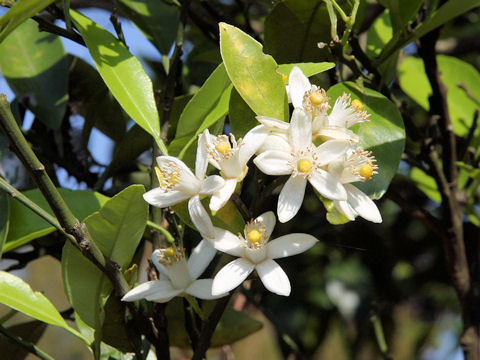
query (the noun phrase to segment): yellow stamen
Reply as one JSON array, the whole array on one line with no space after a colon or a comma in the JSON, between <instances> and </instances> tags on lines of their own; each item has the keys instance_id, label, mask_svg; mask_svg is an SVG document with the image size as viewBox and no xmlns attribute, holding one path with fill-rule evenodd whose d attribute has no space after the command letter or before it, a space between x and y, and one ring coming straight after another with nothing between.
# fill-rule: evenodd
<instances>
[{"instance_id":1,"label":"yellow stamen","mask_svg":"<svg viewBox=\"0 0 480 360\"><path fill-rule=\"evenodd\" d=\"M312 168L313 167L311 162L307 159L302 159L297 162L297 167L298 171L304 173L308 173Z\"/></svg>"},{"instance_id":2,"label":"yellow stamen","mask_svg":"<svg viewBox=\"0 0 480 360\"><path fill-rule=\"evenodd\" d=\"M286 84L288 79L286 75L284 74L280 74L282 75L282 79L284 83L285 84Z\"/></svg>"},{"instance_id":3,"label":"yellow stamen","mask_svg":"<svg viewBox=\"0 0 480 360\"><path fill-rule=\"evenodd\" d=\"M253 243L257 243L261 238L261 233L257 230L251 230L247 235L248 240Z\"/></svg>"},{"instance_id":4,"label":"yellow stamen","mask_svg":"<svg viewBox=\"0 0 480 360\"><path fill-rule=\"evenodd\" d=\"M164 249L163 254L166 258L170 258L174 256L176 252L174 248L173 247L169 247L169 248Z\"/></svg>"},{"instance_id":5,"label":"yellow stamen","mask_svg":"<svg viewBox=\"0 0 480 360\"><path fill-rule=\"evenodd\" d=\"M359 111L363 111L364 107L364 106L361 101L357 100L359 99L354 99L351 104L355 109Z\"/></svg>"},{"instance_id":6,"label":"yellow stamen","mask_svg":"<svg viewBox=\"0 0 480 360\"><path fill-rule=\"evenodd\" d=\"M231 148L229 143L226 141L222 141L218 143L215 148L219 153L224 154L225 154L230 151Z\"/></svg>"},{"instance_id":7,"label":"yellow stamen","mask_svg":"<svg viewBox=\"0 0 480 360\"><path fill-rule=\"evenodd\" d=\"M159 167L157 166L155 166L155 172L159 182L161 184L165 181L165 177L163 173Z\"/></svg>"},{"instance_id":8,"label":"yellow stamen","mask_svg":"<svg viewBox=\"0 0 480 360\"><path fill-rule=\"evenodd\" d=\"M309 98L312 104L315 105L319 105L323 103L325 99L321 93L317 91L311 93Z\"/></svg>"},{"instance_id":9,"label":"yellow stamen","mask_svg":"<svg viewBox=\"0 0 480 360\"><path fill-rule=\"evenodd\" d=\"M360 169L360 175L365 178L368 179L369 179L372 177L373 173L373 167L371 164L367 163L363 165L362 165Z\"/></svg>"}]
</instances>

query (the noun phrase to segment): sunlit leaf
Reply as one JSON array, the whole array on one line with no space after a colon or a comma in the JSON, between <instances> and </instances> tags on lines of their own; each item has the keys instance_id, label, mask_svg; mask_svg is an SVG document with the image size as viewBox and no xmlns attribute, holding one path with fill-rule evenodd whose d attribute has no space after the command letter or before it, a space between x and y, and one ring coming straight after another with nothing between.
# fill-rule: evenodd
<instances>
[{"instance_id":1,"label":"sunlit leaf","mask_svg":"<svg viewBox=\"0 0 480 360\"><path fill-rule=\"evenodd\" d=\"M459 59L440 55L437 58L442 80L447 87L447 100L450 118L455 133L460 136L467 135L473 122L475 112L478 108L478 104L468 96L464 89L460 88L459 85L464 86L471 96L480 101L480 74L473 66ZM424 69L423 60L408 56L400 65L399 70L399 79L402 90L427 111L430 109L428 98L431 94L431 88Z\"/></svg>"},{"instance_id":2,"label":"sunlit leaf","mask_svg":"<svg viewBox=\"0 0 480 360\"><path fill-rule=\"evenodd\" d=\"M389 11L385 10L381 15L376 18L372 25L369 29L367 33L367 39L366 54L371 57L379 56L385 45L391 39L393 35L393 31Z\"/></svg>"},{"instance_id":3,"label":"sunlit leaf","mask_svg":"<svg viewBox=\"0 0 480 360\"><path fill-rule=\"evenodd\" d=\"M360 188L365 193L377 199L383 196L397 170L404 147L405 143L405 132L402 118L396 106L389 100L381 94L370 89L362 88L352 82L338 83L332 87L327 91L327 95L331 98L331 106L333 106L337 97L341 96L344 92L352 94L352 99L359 99L364 105L366 110L370 115L369 122L358 124L350 128L361 137L358 146L371 151L377 160L376 164L379 166L378 173L369 180L362 183L354 183L356 187Z\"/></svg>"},{"instance_id":4,"label":"sunlit leaf","mask_svg":"<svg viewBox=\"0 0 480 360\"><path fill-rule=\"evenodd\" d=\"M323 72L331 69L335 67L335 64L330 62L320 62L316 63L310 62L305 62L303 63L298 63L282 64L278 65L277 71L287 76L287 78L289 74L293 67L298 66L307 77L309 77Z\"/></svg>"},{"instance_id":5,"label":"sunlit leaf","mask_svg":"<svg viewBox=\"0 0 480 360\"><path fill-rule=\"evenodd\" d=\"M224 23L220 23L220 45L222 57L229 77L238 92L254 112L258 115L269 116L286 121L288 118L287 98L282 76L276 71L277 65L274 59L270 56L263 53L261 44L239 29Z\"/></svg>"},{"instance_id":6,"label":"sunlit leaf","mask_svg":"<svg viewBox=\"0 0 480 360\"><path fill-rule=\"evenodd\" d=\"M53 0L17 0L14 4L9 11L0 18L0 43L13 31L22 23L29 18L42 10L55 1Z\"/></svg>"},{"instance_id":7,"label":"sunlit leaf","mask_svg":"<svg viewBox=\"0 0 480 360\"><path fill-rule=\"evenodd\" d=\"M48 234L56 230L55 228L23 205L14 199L10 199L10 220L8 236L3 251L9 251L27 243L32 240ZM58 190L65 201L76 217L82 220L83 219L100 208L109 198L96 192L82 190L72 191L60 188ZM53 213L39 189L25 191L23 194L46 211L53 215Z\"/></svg>"},{"instance_id":8,"label":"sunlit leaf","mask_svg":"<svg viewBox=\"0 0 480 360\"><path fill-rule=\"evenodd\" d=\"M77 331L69 326L54 306L42 293L35 291L25 282L20 278L7 272L0 271L0 302L27 315L43 322L63 328L83 340L83 336Z\"/></svg>"},{"instance_id":9,"label":"sunlit leaf","mask_svg":"<svg viewBox=\"0 0 480 360\"><path fill-rule=\"evenodd\" d=\"M0 70L17 97L28 98L27 104L34 114L45 124L51 128L57 129L60 125L64 115L68 98L67 86L68 78L68 61L60 38L45 32L39 32L36 23L32 20L28 20L10 34L7 39L0 43Z\"/></svg>"},{"instance_id":10,"label":"sunlit leaf","mask_svg":"<svg viewBox=\"0 0 480 360\"><path fill-rule=\"evenodd\" d=\"M422 170L418 168L412 168L410 173L410 177L415 183L420 190L429 198L437 203L441 203L441 195L438 190L437 185L434 178L428 175Z\"/></svg>"},{"instance_id":11,"label":"sunlit leaf","mask_svg":"<svg viewBox=\"0 0 480 360\"><path fill-rule=\"evenodd\" d=\"M87 17L71 9L70 13L73 21L81 33L100 74L111 92L129 116L156 139L160 137L160 122L154 97L152 83L138 59L131 54L125 46L110 33Z\"/></svg>"}]
</instances>

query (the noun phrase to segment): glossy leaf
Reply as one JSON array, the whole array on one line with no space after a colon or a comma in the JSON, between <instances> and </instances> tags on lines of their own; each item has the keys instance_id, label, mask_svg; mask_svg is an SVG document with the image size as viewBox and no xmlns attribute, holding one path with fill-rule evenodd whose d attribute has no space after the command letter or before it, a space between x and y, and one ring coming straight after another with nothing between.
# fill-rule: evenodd
<instances>
[{"instance_id":1,"label":"glossy leaf","mask_svg":"<svg viewBox=\"0 0 480 360\"><path fill-rule=\"evenodd\" d=\"M7 272L0 271L0 302L29 316L49 324L63 328L83 340L85 340L81 334L77 331L69 326L54 306L42 293L35 291L25 282L20 278Z\"/></svg>"},{"instance_id":2,"label":"glossy leaf","mask_svg":"<svg viewBox=\"0 0 480 360\"><path fill-rule=\"evenodd\" d=\"M323 72L331 69L335 67L335 64L330 62L320 62L316 63L310 62L306 62L302 63L298 63L282 64L278 65L277 71L282 74L288 76L293 67L298 66L307 77L311 77L312 76Z\"/></svg>"},{"instance_id":3,"label":"glossy leaf","mask_svg":"<svg viewBox=\"0 0 480 360\"><path fill-rule=\"evenodd\" d=\"M9 11L0 18L0 43L13 31L22 23L29 18L42 10L55 1L53 0L17 0L14 4Z\"/></svg>"},{"instance_id":4,"label":"glossy leaf","mask_svg":"<svg viewBox=\"0 0 480 360\"><path fill-rule=\"evenodd\" d=\"M10 211L9 200L8 195L4 192L0 190L0 261L3 250L4 245L6 241L9 229L9 217Z\"/></svg>"},{"instance_id":5,"label":"glossy leaf","mask_svg":"<svg viewBox=\"0 0 480 360\"><path fill-rule=\"evenodd\" d=\"M384 47L391 39L393 35L393 31L392 24L390 18L390 12L386 9L381 15L376 18L372 25L369 29L367 33L367 39L366 54L371 58L379 56Z\"/></svg>"},{"instance_id":6,"label":"glossy leaf","mask_svg":"<svg viewBox=\"0 0 480 360\"><path fill-rule=\"evenodd\" d=\"M140 185L132 185L121 192L106 202L102 208L88 217L85 221L90 234L102 252L121 267L125 267L129 264L142 237L147 222L148 205L143 199L144 187ZM75 310L86 324L97 330L101 330L104 318L103 306L112 288L110 283L100 270L83 257L78 250L66 242L62 256L62 269L66 293L69 300Z\"/></svg>"},{"instance_id":7,"label":"glossy leaf","mask_svg":"<svg viewBox=\"0 0 480 360\"><path fill-rule=\"evenodd\" d=\"M8 36L0 45L0 70L17 97L28 97L28 106L37 117L46 125L53 129L57 129L60 125L64 115L68 98L67 86L68 72L68 61L60 38L45 32L39 32L36 23L32 20L27 20Z\"/></svg>"},{"instance_id":8,"label":"glossy leaf","mask_svg":"<svg viewBox=\"0 0 480 360\"><path fill-rule=\"evenodd\" d=\"M236 138L242 137L251 129L259 124L256 118L256 115L247 104L236 90L237 89L232 89L229 105L229 121L232 133L235 134Z\"/></svg>"},{"instance_id":9,"label":"glossy leaf","mask_svg":"<svg viewBox=\"0 0 480 360\"><path fill-rule=\"evenodd\" d=\"M176 32L178 27L179 17L179 11L178 7L172 4L168 4L163 1L153 0L119 0L118 3L123 12L141 29L144 34L158 49L164 55L168 55L176 36Z\"/></svg>"},{"instance_id":10,"label":"glossy leaf","mask_svg":"<svg viewBox=\"0 0 480 360\"><path fill-rule=\"evenodd\" d=\"M426 174L425 172L418 168L412 168L410 173L410 177L415 183L420 190L428 197L432 200L437 203L441 203L441 195L438 190L437 185L434 178Z\"/></svg>"},{"instance_id":11,"label":"glossy leaf","mask_svg":"<svg viewBox=\"0 0 480 360\"><path fill-rule=\"evenodd\" d=\"M317 45L320 41L327 43L331 41L330 20L323 0L287 0L278 3L267 16L265 22L265 52L271 54L278 62L285 63L306 62L311 61L315 62L327 59L329 55L327 49L319 49ZM339 22L339 30L343 26Z\"/></svg>"},{"instance_id":12,"label":"glossy leaf","mask_svg":"<svg viewBox=\"0 0 480 360\"><path fill-rule=\"evenodd\" d=\"M56 229L23 205L14 199L10 199L10 225L6 243L4 247L4 252L9 251L27 243L32 240L47 235ZM59 191L65 201L76 217L82 220L86 217L100 208L109 198L96 192L82 190L72 191L66 189L58 188ZM39 189L25 191L24 193L29 199L51 214L54 215Z\"/></svg>"},{"instance_id":13,"label":"glossy leaf","mask_svg":"<svg viewBox=\"0 0 480 360\"><path fill-rule=\"evenodd\" d=\"M229 88L231 83L223 64L220 64L214 72L209 77L202 86L195 94L185 107L178 121L176 133L176 138L197 135L224 116L228 113Z\"/></svg>"},{"instance_id":14,"label":"glossy leaf","mask_svg":"<svg viewBox=\"0 0 480 360\"><path fill-rule=\"evenodd\" d=\"M83 143L87 145L92 128L95 127L103 133L113 140L118 141L124 136L126 129L127 117L120 105L108 89L97 70L85 61L77 57L69 56L70 69L69 80L69 88L70 100L74 107L75 112L83 116L85 120L83 131Z\"/></svg>"},{"instance_id":15,"label":"glossy leaf","mask_svg":"<svg viewBox=\"0 0 480 360\"><path fill-rule=\"evenodd\" d=\"M366 110L370 115L369 122L358 124L350 128L360 136L360 141L359 146L367 150L372 151L377 160L378 170L378 174L373 176L372 179L362 183L354 183L354 185L370 196L377 199L383 196L397 170L404 147L405 143L405 132L402 118L396 106L389 100L381 94L370 89L362 88L352 82L338 83L332 87L327 91L327 95L331 98L331 106L333 106L336 98L344 93L351 93L353 99L359 99L364 105Z\"/></svg>"},{"instance_id":16,"label":"glossy leaf","mask_svg":"<svg viewBox=\"0 0 480 360\"><path fill-rule=\"evenodd\" d=\"M480 74L473 66L459 59L446 56L438 56L437 58L442 80L448 88L447 95L447 100L450 118L453 126L454 132L461 137L467 135L473 122L475 112L478 108L476 102L467 96L464 89L458 87L459 84L465 87L471 95L480 101ZM401 89L428 112L429 106L428 98L431 93L431 89L430 84L424 70L423 60L409 57L400 64L399 71L399 78Z\"/></svg>"},{"instance_id":17,"label":"glossy leaf","mask_svg":"<svg viewBox=\"0 0 480 360\"><path fill-rule=\"evenodd\" d=\"M239 29L224 23L220 23L220 45L222 57L228 75L237 91L254 112L258 115L269 116L286 121L289 117L287 103L287 98L284 84L281 75L276 71L277 65L274 59L270 56L263 53L261 44Z\"/></svg>"},{"instance_id":18,"label":"glossy leaf","mask_svg":"<svg viewBox=\"0 0 480 360\"><path fill-rule=\"evenodd\" d=\"M87 17L71 9L70 13L73 21L81 33L100 74L111 92L129 116L156 139L160 137L160 122L154 96L152 83L138 59L131 54L125 46L110 33Z\"/></svg>"}]
</instances>

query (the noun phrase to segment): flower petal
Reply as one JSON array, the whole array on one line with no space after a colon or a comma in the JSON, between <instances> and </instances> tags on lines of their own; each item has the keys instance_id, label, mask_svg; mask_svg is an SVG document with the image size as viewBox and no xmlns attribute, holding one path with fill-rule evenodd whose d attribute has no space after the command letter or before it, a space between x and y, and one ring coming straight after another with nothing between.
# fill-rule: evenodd
<instances>
[{"instance_id":1,"label":"flower petal","mask_svg":"<svg viewBox=\"0 0 480 360\"><path fill-rule=\"evenodd\" d=\"M229 254L235 256L242 257L244 254L244 242L236 235L227 230L216 227L214 227L214 231L215 235L213 240L208 239L215 249Z\"/></svg>"},{"instance_id":2,"label":"flower petal","mask_svg":"<svg viewBox=\"0 0 480 360\"><path fill-rule=\"evenodd\" d=\"M202 180L205 176L208 165L208 157L206 141L206 134L201 133L198 138L198 142L197 149L195 167L195 174L198 179Z\"/></svg>"},{"instance_id":3,"label":"flower petal","mask_svg":"<svg viewBox=\"0 0 480 360\"><path fill-rule=\"evenodd\" d=\"M190 197L189 194L177 190L173 190L165 192L162 188L158 187L151 190L143 194L144 200L150 204L158 207L163 208L176 204L185 200Z\"/></svg>"},{"instance_id":4,"label":"flower petal","mask_svg":"<svg viewBox=\"0 0 480 360\"><path fill-rule=\"evenodd\" d=\"M272 131L287 132L290 125L288 122L283 121L273 118L265 116L257 116L256 119L263 125L264 125L266 129Z\"/></svg>"},{"instance_id":5,"label":"flower petal","mask_svg":"<svg viewBox=\"0 0 480 360\"><path fill-rule=\"evenodd\" d=\"M191 278L194 280L200 276L210 263L214 257L216 253L216 249L212 246L210 242L206 240L202 240L193 250L187 262L187 268Z\"/></svg>"},{"instance_id":6,"label":"flower petal","mask_svg":"<svg viewBox=\"0 0 480 360\"><path fill-rule=\"evenodd\" d=\"M312 143L312 127L311 116L302 109L295 109L292 114L290 126L289 131L289 142L291 146L294 150L302 150Z\"/></svg>"},{"instance_id":7,"label":"flower petal","mask_svg":"<svg viewBox=\"0 0 480 360\"><path fill-rule=\"evenodd\" d=\"M273 232L276 222L275 214L271 211L267 211L259 216L255 220L260 222L264 224L265 226L267 239L270 238L272 232Z\"/></svg>"},{"instance_id":8,"label":"flower petal","mask_svg":"<svg viewBox=\"0 0 480 360\"><path fill-rule=\"evenodd\" d=\"M186 164L182 161L175 157L171 156L160 156L156 158L158 166L161 168L164 167L168 167L170 163L173 163L181 169L180 177L177 186L181 184L188 187L194 187L200 182L197 178Z\"/></svg>"},{"instance_id":9,"label":"flower petal","mask_svg":"<svg viewBox=\"0 0 480 360\"><path fill-rule=\"evenodd\" d=\"M189 214L193 223L202 236L207 237L213 237L214 235L213 229L213 225L209 216L207 212L203 206L198 195L192 197L188 202L188 206Z\"/></svg>"},{"instance_id":10,"label":"flower petal","mask_svg":"<svg viewBox=\"0 0 480 360\"><path fill-rule=\"evenodd\" d=\"M139 300L144 298L151 301L155 301L154 300L162 302L161 299L169 299L177 295L184 290L174 289L170 281L166 280L153 280L141 284L132 289L128 293L123 296L122 301L134 301Z\"/></svg>"},{"instance_id":11,"label":"flower petal","mask_svg":"<svg viewBox=\"0 0 480 360\"><path fill-rule=\"evenodd\" d=\"M200 194L205 195L209 195L220 189L224 184L225 183L224 179L220 176L216 175L212 175L212 176L207 177L202 183Z\"/></svg>"},{"instance_id":12,"label":"flower petal","mask_svg":"<svg viewBox=\"0 0 480 360\"><path fill-rule=\"evenodd\" d=\"M275 239L267 243L267 256L272 259L281 258L298 254L303 252L309 249L319 241L313 236L308 234L300 233L293 233L291 234L285 235Z\"/></svg>"},{"instance_id":13,"label":"flower petal","mask_svg":"<svg viewBox=\"0 0 480 360\"><path fill-rule=\"evenodd\" d=\"M224 266L216 275L213 281L212 290L212 295L216 296L227 292L235 288L241 284L248 276L252 272L255 267L251 262L244 258L238 258Z\"/></svg>"},{"instance_id":14,"label":"flower petal","mask_svg":"<svg viewBox=\"0 0 480 360\"><path fill-rule=\"evenodd\" d=\"M341 213L347 218L351 221L354 221L357 214L354 210L349 204L348 201L340 201L336 200L335 199L334 204L337 210Z\"/></svg>"},{"instance_id":15,"label":"flower petal","mask_svg":"<svg viewBox=\"0 0 480 360\"><path fill-rule=\"evenodd\" d=\"M216 299L227 295L228 292L217 295L212 295L212 289L213 279L201 279L193 282L185 291L187 293L197 298L207 300Z\"/></svg>"},{"instance_id":16,"label":"flower petal","mask_svg":"<svg viewBox=\"0 0 480 360\"><path fill-rule=\"evenodd\" d=\"M348 193L348 202L351 207L362 217L367 220L376 223L381 223L382 219L381 215L377 207L373 201L365 194L360 190L354 186L350 184L345 184L344 186Z\"/></svg>"},{"instance_id":17,"label":"flower petal","mask_svg":"<svg viewBox=\"0 0 480 360\"><path fill-rule=\"evenodd\" d=\"M359 143L360 137L352 131L348 129L341 127L337 127L334 126L330 127L321 127L318 131L314 131L314 137L320 137L338 140L346 140L350 141L354 143Z\"/></svg>"},{"instance_id":18,"label":"flower petal","mask_svg":"<svg viewBox=\"0 0 480 360\"><path fill-rule=\"evenodd\" d=\"M267 129L262 125L258 125L247 132L244 137L241 145L239 151L238 160L241 165L246 165L251 157L257 152L258 148L262 145L269 133Z\"/></svg>"},{"instance_id":19,"label":"flower petal","mask_svg":"<svg viewBox=\"0 0 480 360\"><path fill-rule=\"evenodd\" d=\"M266 260L256 266L256 270L262 282L267 289L272 292L279 295L286 296L290 296L291 288L289 280L286 274L283 270L275 261L270 259L266 259Z\"/></svg>"},{"instance_id":20,"label":"flower petal","mask_svg":"<svg viewBox=\"0 0 480 360\"><path fill-rule=\"evenodd\" d=\"M234 191L238 180L236 179L225 179L224 186L219 189L212 195L209 206L212 211L217 211L223 207L230 198Z\"/></svg>"},{"instance_id":21,"label":"flower petal","mask_svg":"<svg viewBox=\"0 0 480 360\"><path fill-rule=\"evenodd\" d=\"M272 150L276 150L289 153L293 150L292 149L288 141L288 133L270 133L267 137L261 147L257 151L257 155L267 151Z\"/></svg>"},{"instance_id":22,"label":"flower petal","mask_svg":"<svg viewBox=\"0 0 480 360\"><path fill-rule=\"evenodd\" d=\"M296 215L300 208L303 201L307 180L301 176L291 176L287 181L280 193L278 201L277 210L277 214L279 221L283 223L288 221Z\"/></svg>"},{"instance_id":23,"label":"flower petal","mask_svg":"<svg viewBox=\"0 0 480 360\"><path fill-rule=\"evenodd\" d=\"M325 165L345 154L347 150L351 147L351 142L344 140L330 140L323 143L317 147L318 155L318 165L321 166Z\"/></svg>"},{"instance_id":24,"label":"flower petal","mask_svg":"<svg viewBox=\"0 0 480 360\"><path fill-rule=\"evenodd\" d=\"M216 138L215 136L210 134L208 129L205 129L202 134L203 136L202 142L203 140L207 149L207 155L208 153L208 149L209 147L214 148L214 142ZM215 168L220 169L220 166L218 162L211 156L207 156L208 160Z\"/></svg>"},{"instance_id":25,"label":"flower petal","mask_svg":"<svg viewBox=\"0 0 480 360\"><path fill-rule=\"evenodd\" d=\"M347 194L343 185L327 172L321 169L317 169L316 171L313 171L311 176L309 180L313 187L323 196L329 199L334 200L347 200Z\"/></svg>"},{"instance_id":26,"label":"flower petal","mask_svg":"<svg viewBox=\"0 0 480 360\"><path fill-rule=\"evenodd\" d=\"M290 153L285 152L276 150L271 150L263 152L254 159L254 164L264 173L268 175L287 175L292 173L291 167L289 163L292 157Z\"/></svg>"},{"instance_id":27,"label":"flower petal","mask_svg":"<svg viewBox=\"0 0 480 360\"><path fill-rule=\"evenodd\" d=\"M292 104L296 108L303 108L303 99L305 92L311 89L311 85L308 79L299 67L295 66L291 71L289 75L289 82L288 84L289 88L289 92Z\"/></svg>"}]
</instances>

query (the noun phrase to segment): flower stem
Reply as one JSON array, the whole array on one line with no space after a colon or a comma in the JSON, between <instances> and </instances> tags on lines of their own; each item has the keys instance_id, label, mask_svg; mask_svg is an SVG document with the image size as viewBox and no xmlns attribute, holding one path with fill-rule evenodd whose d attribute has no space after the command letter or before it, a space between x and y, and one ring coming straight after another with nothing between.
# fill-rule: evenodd
<instances>
[{"instance_id":1,"label":"flower stem","mask_svg":"<svg viewBox=\"0 0 480 360\"><path fill-rule=\"evenodd\" d=\"M152 221L148 220L147 221L147 226L159 231L164 235L167 241L171 244L172 244L176 241L175 240L173 236L169 231L157 224Z\"/></svg>"}]
</instances>

